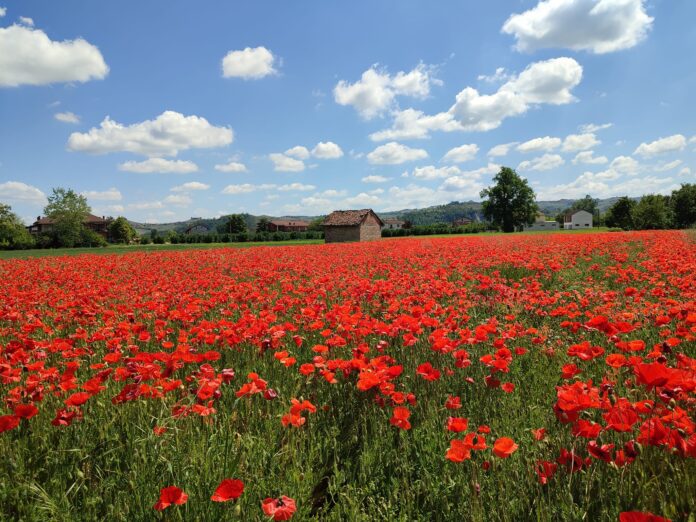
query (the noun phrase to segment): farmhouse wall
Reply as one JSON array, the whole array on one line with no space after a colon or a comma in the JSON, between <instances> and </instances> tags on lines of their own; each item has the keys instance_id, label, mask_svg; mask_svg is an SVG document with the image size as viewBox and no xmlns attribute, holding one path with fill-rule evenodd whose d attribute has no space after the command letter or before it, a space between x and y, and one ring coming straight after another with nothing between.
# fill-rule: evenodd
<instances>
[{"instance_id":1,"label":"farmhouse wall","mask_svg":"<svg viewBox=\"0 0 696 522\"><path fill-rule=\"evenodd\" d=\"M364 241L368 241L377 240L381 238L381 225L379 221L373 214L369 214L365 220L360 228L360 235L359 240Z\"/></svg>"},{"instance_id":2,"label":"farmhouse wall","mask_svg":"<svg viewBox=\"0 0 696 522\"><path fill-rule=\"evenodd\" d=\"M325 228L325 243L343 242L360 241L361 237L360 226L331 226Z\"/></svg>"}]
</instances>

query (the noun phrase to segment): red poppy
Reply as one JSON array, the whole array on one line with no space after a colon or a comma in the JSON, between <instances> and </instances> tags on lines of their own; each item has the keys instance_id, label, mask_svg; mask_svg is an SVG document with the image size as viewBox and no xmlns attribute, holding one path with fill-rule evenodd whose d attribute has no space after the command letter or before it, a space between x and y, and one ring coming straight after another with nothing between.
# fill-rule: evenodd
<instances>
[{"instance_id":1,"label":"red poppy","mask_svg":"<svg viewBox=\"0 0 696 522\"><path fill-rule=\"evenodd\" d=\"M648 512L642 512L632 511L630 512L624 512L620 513L619 518L619 522L671 522L671 520L666 518L661 517Z\"/></svg>"},{"instance_id":2,"label":"red poppy","mask_svg":"<svg viewBox=\"0 0 696 522\"><path fill-rule=\"evenodd\" d=\"M169 486L161 489L159 499L153 507L156 510L161 511L172 505L182 505L186 503L188 499L188 495L179 488L175 486Z\"/></svg>"},{"instance_id":3,"label":"red poppy","mask_svg":"<svg viewBox=\"0 0 696 522\"><path fill-rule=\"evenodd\" d=\"M66 399L65 404L68 406L73 406L78 407L84 404L92 396L86 392L76 392Z\"/></svg>"},{"instance_id":4,"label":"red poppy","mask_svg":"<svg viewBox=\"0 0 696 522\"><path fill-rule=\"evenodd\" d=\"M13 415L4 415L0 417L0 433L14 429L19 425L20 421L20 417Z\"/></svg>"},{"instance_id":5,"label":"red poppy","mask_svg":"<svg viewBox=\"0 0 696 522\"><path fill-rule=\"evenodd\" d=\"M395 426L404 430L408 430L412 427L408 420L411 414L408 408L402 407L397 407L393 409L393 414L389 422L394 426Z\"/></svg>"},{"instance_id":6,"label":"red poppy","mask_svg":"<svg viewBox=\"0 0 696 522\"><path fill-rule=\"evenodd\" d=\"M468 419L460 417L449 417L447 420L446 430L457 433L462 432L467 430L468 424Z\"/></svg>"},{"instance_id":7,"label":"red poppy","mask_svg":"<svg viewBox=\"0 0 696 522\"><path fill-rule=\"evenodd\" d=\"M236 479L223 479L211 497L211 500L215 502L225 502L239 498L242 494L244 490L244 485L243 481Z\"/></svg>"},{"instance_id":8,"label":"red poppy","mask_svg":"<svg viewBox=\"0 0 696 522\"><path fill-rule=\"evenodd\" d=\"M514 441L513 439L506 437L502 437L497 439L493 446L493 452L497 457L502 458L508 458L518 449L518 445Z\"/></svg>"},{"instance_id":9,"label":"red poppy","mask_svg":"<svg viewBox=\"0 0 696 522\"><path fill-rule=\"evenodd\" d=\"M39 411L35 405L31 404L19 404L14 409L14 414L18 417L26 419L29 419L36 415Z\"/></svg>"},{"instance_id":10,"label":"red poppy","mask_svg":"<svg viewBox=\"0 0 696 522\"><path fill-rule=\"evenodd\" d=\"M267 498L262 501L262 509L265 515L273 518L274 521L283 521L291 519L296 511L296 502L291 498L286 496L282 496L279 498Z\"/></svg>"},{"instance_id":11,"label":"red poppy","mask_svg":"<svg viewBox=\"0 0 696 522\"><path fill-rule=\"evenodd\" d=\"M533 429L532 432L533 436L536 441L543 441L546 435L546 429L542 427L542 428L537 429Z\"/></svg>"},{"instance_id":12,"label":"red poppy","mask_svg":"<svg viewBox=\"0 0 696 522\"><path fill-rule=\"evenodd\" d=\"M451 461L457 463L462 462L471 458L471 445L464 440L456 439L450 441L450 446L446 453L446 458Z\"/></svg>"}]
</instances>

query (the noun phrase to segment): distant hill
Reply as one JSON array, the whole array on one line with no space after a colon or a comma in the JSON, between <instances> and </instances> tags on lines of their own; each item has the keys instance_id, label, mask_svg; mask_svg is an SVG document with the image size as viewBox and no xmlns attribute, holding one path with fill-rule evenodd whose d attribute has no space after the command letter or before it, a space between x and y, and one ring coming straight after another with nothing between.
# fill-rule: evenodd
<instances>
[{"instance_id":1,"label":"distant hill","mask_svg":"<svg viewBox=\"0 0 696 522\"><path fill-rule=\"evenodd\" d=\"M383 212L377 213L383 218L398 218L409 221L416 225L427 225L444 222L449 223L456 219L465 217L477 221L483 221L481 202L459 202L455 201L447 204L418 209L405 209L397 211ZM172 230L179 233L190 231L203 233L216 231L218 225L223 224L226 218L201 218L193 217L185 221L153 224L130 221L139 234L149 233L152 229L162 233ZM552 201L538 201L539 210L552 220L557 214L570 207L576 201L572 199L563 199ZM254 215L245 213L243 214L249 230L255 230L258 221L263 217L271 219L280 217L284 218L310 221L322 216L284 216ZM603 213L620 198L599 199L599 209Z\"/></svg>"}]
</instances>

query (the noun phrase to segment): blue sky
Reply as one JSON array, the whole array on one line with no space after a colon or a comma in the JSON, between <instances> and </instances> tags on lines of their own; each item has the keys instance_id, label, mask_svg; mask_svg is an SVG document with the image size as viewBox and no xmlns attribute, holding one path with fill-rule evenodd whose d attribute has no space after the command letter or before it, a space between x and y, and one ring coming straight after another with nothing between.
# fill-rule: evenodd
<instances>
[{"instance_id":1,"label":"blue sky","mask_svg":"<svg viewBox=\"0 0 696 522\"><path fill-rule=\"evenodd\" d=\"M502 164L515 168L532 183L540 199L668 192L682 183L696 181L695 93L696 89L696 2L689 0L533 0L486 2L424 1L182 2L0 1L0 198L27 221L40 214L52 187L69 187L86 194L96 213L159 222L245 211L275 215L316 215L338 208L393 210L475 199Z\"/></svg>"}]
</instances>

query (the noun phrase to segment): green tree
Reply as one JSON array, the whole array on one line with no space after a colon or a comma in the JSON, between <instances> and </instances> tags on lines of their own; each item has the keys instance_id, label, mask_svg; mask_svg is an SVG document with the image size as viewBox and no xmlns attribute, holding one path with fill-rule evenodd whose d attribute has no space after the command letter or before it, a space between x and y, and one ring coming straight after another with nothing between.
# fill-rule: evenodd
<instances>
[{"instance_id":1,"label":"green tree","mask_svg":"<svg viewBox=\"0 0 696 522\"><path fill-rule=\"evenodd\" d=\"M615 202L607 211L605 217L606 225L610 227L617 227L626 230L630 230L634 228L633 217L632 215L636 202L625 195Z\"/></svg>"},{"instance_id":2,"label":"green tree","mask_svg":"<svg viewBox=\"0 0 696 522\"><path fill-rule=\"evenodd\" d=\"M34 245L34 240L25 227L17 215L13 213L11 207L8 205L0 203L0 248L19 249L28 248Z\"/></svg>"},{"instance_id":3,"label":"green tree","mask_svg":"<svg viewBox=\"0 0 696 522\"><path fill-rule=\"evenodd\" d=\"M596 215L598 208L599 200L593 198L589 195L586 195L584 198L577 200L571 205L570 209L575 211L576 210L584 210L592 214L593 216Z\"/></svg>"},{"instance_id":4,"label":"green tree","mask_svg":"<svg viewBox=\"0 0 696 522\"><path fill-rule=\"evenodd\" d=\"M247 227L246 222L243 215L239 214L233 214L226 217L223 221L217 228L218 233L226 233L237 234L247 232Z\"/></svg>"},{"instance_id":5,"label":"green tree","mask_svg":"<svg viewBox=\"0 0 696 522\"><path fill-rule=\"evenodd\" d=\"M482 205L484 217L505 232L511 232L526 225L530 225L534 222L538 208L535 201L536 195L525 179L521 178L514 170L508 167L502 167L500 171L493 179L495 185L485 189L481 192L481 197L485 199Z\"/></svg>"},{"instance_id":6,"label":"green tree","mask_svg":"<svg viewBox=\"0 0 696 522\"><path fill-rule=\"evenodd\" d=\"M259 219L256 225L256 232L264 232L268 231L270 223L270 220L266 217L265 216L260 218Z\"/></svg>"},{"instance_id":7,"label":"green tree","mask_svg":"<svg viewBox=\"0 0 696 522\"><path fill-rule=\"evenodd\" d=\"M44 210L45 215L54 221L54 225L51 234L57 246L68 247L79 246L84 235L84 222L91 209L87 202L87 198L71 190L58 187L53 189L51 194L48 198L48 203Z\"/></svg>"},{"instance_id":8,"label":"green tree","mask_svg":"<svg viewBox=\"0 0 696 522\"><path fill-rule=\"evenodd\" d=\"M674 226L678 228L688 228L696 225L696 184L682 184L680 189L673 191L670 200L671 207L673 214L674 222Z\"/></svg>"},{"instance_id":9,"label":"green tree","mask_svg":"<svg viewBox=\"0 0 696 522\"><path fill-rule=\"evenodd\" d=\"M644 195L635 206L632 213L632 218L635 228L639 230L652 229L666 229L672 227L671 210L669 206L669 198L661 195L651 195Z\"/></svg>"},{"instance_id":10,"label":"green tree","mask_svg":"<svg viewBox=\"0 0 696 522\"><path fill-rule=\"evenodd\" d=\"M121 216L113 220L109 225L109 236L111 241L115 243L128 244L135 238L137 234L135 230L125 217Z\"/></svg>"},{"instance_id":11,"label":"green tree","mask_svg":"<svg viewBox=\"0 0 696 522\"><path fill-rule=\"evenodd\" d=\"M308 228L308 231L320 232L323 231L323 225L325 218L326 217L319 217L310 221Z\"/></svg>"}]
</instances>

